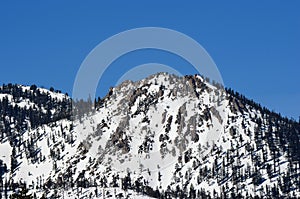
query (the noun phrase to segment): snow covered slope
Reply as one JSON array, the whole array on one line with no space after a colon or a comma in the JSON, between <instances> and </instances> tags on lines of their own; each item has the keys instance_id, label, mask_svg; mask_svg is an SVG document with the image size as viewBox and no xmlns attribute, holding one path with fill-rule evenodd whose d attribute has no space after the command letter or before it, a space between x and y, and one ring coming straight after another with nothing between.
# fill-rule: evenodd
<instances>
[{"instance_id":1,"label":"snow covered slope","mask_svg":"<svg viewBox=\"0 0 300 199\"><path fill-rule=\"evenodd\" d=\"M81 198L87 197L94 198L218 198L277 197L281 196L300 197L300 157L299 152L300 124L285 118L262 107L258 104L231 90L224 90L220 86L210 84L198 75L182 77L160 73L137 82L126 81L117 87L111 89L106 97L96 102L96 108L87 113L78 110L80 106L75 106L77 115L70 118L70 99L62 94L38 89L16 86L33 93L39 90L48 98L40 103L29 96L18 97L12 89L2 88L0 94L1 104L11 104L11 107L19 106L25 109L23 119L17 119L18 125L22 120L25 124L15 126L14 111L2 111L2 121L0 149L0 190L3 196L7 195L40 197ZM33 115L37 114L46 121L35 122ZM35 109L40 111L29 114Z\"/></svg>"}]
</instances>

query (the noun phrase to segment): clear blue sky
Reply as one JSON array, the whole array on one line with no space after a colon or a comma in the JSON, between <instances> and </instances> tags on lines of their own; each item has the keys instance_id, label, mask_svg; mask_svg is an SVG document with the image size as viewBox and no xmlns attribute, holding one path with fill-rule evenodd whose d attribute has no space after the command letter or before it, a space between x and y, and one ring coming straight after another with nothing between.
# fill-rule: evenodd
<instances>
[{"instance_id":1,"label":"clear blue sky","mask_svg":"<svg viewBox=\"0 0 300 199\"><path fill-rule=\"evenodd\" d=\"M233 88L269 108L289 117L299 118L300 112L300 80L299 76L300 72L300 1L253 1L245 3L238 1L232 1L212 3L199 3L195 1L188 4L169 1L163 3L159 1L135 1L103 3L91 1L19 1L14 3L1 1L0 6L0 83L34 84L48 88L52 86L70 94L77 71L86 55L98 44L105 39L119 32L133 28L151 26L170 28L186 34L198 41L208 52L216 63L223 77L225 86ZM109 86L114 85L115 81L126 71L126 66L130 67L140 64L151 62L157 62L169 65L184 65L178 58L158 51L139 52L122 57L107 71L107 77L99 82L99 95L103 95ZM186 67L179 72L188 74L194 72L190 67Z\"/></svg>"}]
</instances>

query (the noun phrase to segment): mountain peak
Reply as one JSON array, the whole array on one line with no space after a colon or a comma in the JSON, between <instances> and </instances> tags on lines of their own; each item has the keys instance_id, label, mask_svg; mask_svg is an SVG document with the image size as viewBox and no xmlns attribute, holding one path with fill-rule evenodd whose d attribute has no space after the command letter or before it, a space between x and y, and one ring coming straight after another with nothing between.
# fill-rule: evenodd
<instances>
[{"instance_id":1,"label":"mountain peak","mask_svg":"<svg viewBox=\"0 0 300 199\"><path fill-rule=\"evenodd\" d=\"M213 85L207 80L198 75L180 77L164 73L160 73L136 82L126 81L116 87L111 89L106 97L95 104L96 108L87 113L84 112L71 120L71 99L64 95L43 89L12 85L0 87L1 140L0 145L0 174L1 178L0 191L8 195L16 194L20 197L26 195L41 197L84 197L101 198L105 197L118 198L122 197L141 198L234 198L263 197L276 198L280 196L289 197L300 197L299 185L300 161L299 153L300 127L299 123L283 118L278 114L269 111L258 104L236 93L217 84ZM32 104L27 108L15 105L21 103L28 103L27 99Z\"/></svg>"}]
</instances>

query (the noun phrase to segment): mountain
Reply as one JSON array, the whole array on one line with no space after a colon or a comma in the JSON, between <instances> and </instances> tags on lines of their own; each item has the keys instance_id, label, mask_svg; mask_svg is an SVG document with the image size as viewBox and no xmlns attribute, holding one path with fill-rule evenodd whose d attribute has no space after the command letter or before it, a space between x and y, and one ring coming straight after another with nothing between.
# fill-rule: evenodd
<instances>
[{"instance_id":1,"label":"mountain","mask_svg":"<svg viewBox=\"0 0 300 199\"><path fill-rule=\"evenodd\" d=\"M300 198L300 124L262 107L257 103L230 89L224 89L220 85L212 83L198 75L180 77L163 73L158 73L140 81L135 82L127 81L109 91L103 99L75 102L68 96L52 89L48 90L31 86L14 85L10 84L0 87L0 198L172 198Z\"/></svg>"}]
</instances>

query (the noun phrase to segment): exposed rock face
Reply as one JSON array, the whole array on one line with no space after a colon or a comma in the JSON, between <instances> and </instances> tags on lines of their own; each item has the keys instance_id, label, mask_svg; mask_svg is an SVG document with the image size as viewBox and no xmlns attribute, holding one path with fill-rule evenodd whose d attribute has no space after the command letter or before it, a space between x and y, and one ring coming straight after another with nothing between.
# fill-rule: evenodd
<instances>
[{"instance_id":1,"label":"exposed rock face","mask_svg":"<svg viewBox=\"0 0 300 199\"><path fill-rule=\"evenodd\" d=\"M101 198L106 197L121 198L132 194L132 198L143 197L170 198L247 198L256 196L269 198L288 197L300 197L299 175L300 171L300 127L299 123L289 120L262 107L231 90L223 90L219 85L212 85L198 75L181 77L160 73L137 82L127 81L115 88L111 88L107 96L99 102L97 108L87 114L82 114L79 120L59 119L60 115L58 110L64 106L68 98L57 94L51 93L53 99L39 105L30 104L31 100L21 99L16 100L16 95L6 94L0 95L1 109L7 111L2 116L0 122L1 130L0 155L0 192L5 192L5 187L24 189L24 182L32 195L36 193L38 197L63 197L62 193L71 197L84 197ZM23 100L38 109L29 114L33 118L36 113L45 118L44 110L50 107L57 120L35 125L32 129L31 121L25 120L24 128L19 128L14 110L8 111L8 105L23 105Z\"/></svg>"}]
</instances>

